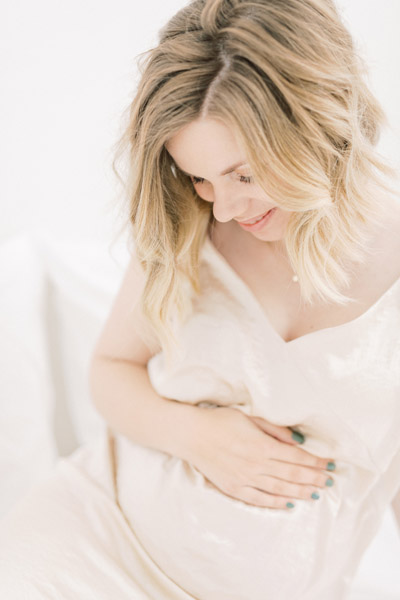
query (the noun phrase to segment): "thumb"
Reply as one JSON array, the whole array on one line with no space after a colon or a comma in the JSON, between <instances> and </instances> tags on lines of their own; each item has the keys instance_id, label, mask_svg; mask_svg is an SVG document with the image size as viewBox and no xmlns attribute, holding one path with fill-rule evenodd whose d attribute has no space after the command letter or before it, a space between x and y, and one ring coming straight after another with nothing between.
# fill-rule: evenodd
<instances>
[{"instance_id":1,"label":"thumb","mask_svg":"<svg viewBox=\"0 0 400 600\"><path fill-rule=\"evenodd\" d=\"M268 434L281 441L293 445L300 444L304 443L305 439L304 435L294 429L288 428L290 427L279 426L271 423L262 417L250 416L249 418L263 431Z\"/></svg>"}]
</instances>

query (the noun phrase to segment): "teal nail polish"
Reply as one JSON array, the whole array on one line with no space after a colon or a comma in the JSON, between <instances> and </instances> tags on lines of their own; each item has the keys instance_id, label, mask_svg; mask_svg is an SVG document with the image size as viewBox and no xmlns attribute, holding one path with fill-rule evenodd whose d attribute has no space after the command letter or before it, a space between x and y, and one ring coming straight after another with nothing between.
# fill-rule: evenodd
<instances>
[{"instance_id":1,"label":"teal nail polish","mask_svg":"<svg viewBox=\"0 0 400 600\"><path fill-rule=\"evenodd\" d=\"M289 502L285 505L289 508L294 508L294 504L290 502Z\"/></svg>"},{"instance_id":2,"label":"teal nail polish","mask_svg":"<svg viewBox=\"0 0 400 600\"><path fill-rule=\"evenodd\" d=\"M293 431L292 434L292 439L301 444L304 443L305 439L304 435L299 432L295 431Z\"/></svg>"},{"instance_id":3,"label":"teal nail polish","mask_svg":"<svg viewBox=\"0 0 400 600\"><path fill-rule=\"evenodd\" d=\"M311 494L311 498L315 499L319 499L320 497L318 493L315 492Z\"/></svg>"},{"instance_id":4,"label":"teal nail polish","mask_svg":"<svg viewBox=\"0 0 400 600\"><path fill-rule=\"evenodd\" d=\"M327 465L327 470L330 471L334 471L336 468L336 464L333 462L328 462Z\"/></svg>"},{"instance_id":5,"label":"teal nail polish","mask_svg":"<svg viewBox=\"0 0 400 600\"><path fill-rule=\"evenodd\" d=\"M332 478L328 478L325 485L330 487L334 485L334 480Z\"/></svg>"}]
</instances>

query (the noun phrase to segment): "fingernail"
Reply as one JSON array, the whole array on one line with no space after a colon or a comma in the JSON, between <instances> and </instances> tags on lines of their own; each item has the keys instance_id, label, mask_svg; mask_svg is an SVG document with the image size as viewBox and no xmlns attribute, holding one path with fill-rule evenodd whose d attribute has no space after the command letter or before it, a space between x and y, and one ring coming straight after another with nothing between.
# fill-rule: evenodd
<instances>
[{"instance_id":1,"label":"fingernail","mask_svg":"<svg viewBox=\"0 0 400 600\"><path fill-rule=\"evenodd\" d=\"M329 471L334 471L336 468L336 464L333 462L328 462L327 464L327 468L325 468Z\"/></svg>"},{"instance_id":2,"label":"fingernail","mask_svg":"<svg viewBox=\"0 0 400 600\"><path fill-rule=\"evenodd\" d=\"M304 443L305 439L304 435L299 432L295 431L293 431L292 434L292 439L301 444Z\"/></svg>"},{"instance_id":3,"label":"fingernail","mask_svg":"<svg viewBox=\"0 0 400 600\"><path fill-rule=\"evenodd\" d=\"M334 480L332 478L328 478L325 485L330 487L334 485Z\"/></svg>"},{"instance_id":4,"label":"fingernail","mask_svg":"<svg viewBox=\"0 0 400 600\"><path fill-rule=\"evenodd\" d=\"M295 505L293 503L289 502L286 504L287 508L294 508Z\"/></svg>"},{"instance_id":5,"label":"fingernail","mask_svg":"<svg viewBox=\"0 0 400 600\"><path fill-rule=\"evenodd\" d=\"M320 497L318 493L315 492L311 494L311 498L315 499L319 499Z\"/></svg>"}]
</instances>

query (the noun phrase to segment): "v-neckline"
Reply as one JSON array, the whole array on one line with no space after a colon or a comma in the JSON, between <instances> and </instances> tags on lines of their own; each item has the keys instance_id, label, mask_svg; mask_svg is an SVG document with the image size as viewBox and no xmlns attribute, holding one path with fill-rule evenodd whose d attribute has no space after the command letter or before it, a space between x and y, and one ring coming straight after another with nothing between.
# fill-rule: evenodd
<instances>
[{"instance_id":1,"label":"v-neckline","mask_svg":"<svg viewBox=\"0 0 400 600\"><path fill-rule=\"evenodd\" d=\"M312 338L326 335L357 324L369 316L393 291L400 283L400 277L398 277L392 285L369 307L360 315L342 324L321 328L302 335L287 341L282 337L272 325L270 320L266 312L253 292L221 253L217 249L207 233L204 245L209 247L211 251L228 274L234 283L246 297L260 315L262 319L279 343L283 345L287 348L297 345Z\"/></svg>"}]
</instances>

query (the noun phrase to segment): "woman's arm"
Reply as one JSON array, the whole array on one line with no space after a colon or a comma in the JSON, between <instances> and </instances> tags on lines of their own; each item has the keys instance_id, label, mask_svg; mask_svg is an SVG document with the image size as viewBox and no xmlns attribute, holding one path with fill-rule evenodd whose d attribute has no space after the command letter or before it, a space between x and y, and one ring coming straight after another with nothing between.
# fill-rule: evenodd
<instances>
[{"instance_id":1,"label":"woman's arm","mask_svg":"<svg viewBox=\"0 0 400 600\"><path fill-rule=\"evenodd\" d=\"M126 361L96 355L92 358L89 375L90 389L94 405L113 430L127 437L136 443L152 448L164 451L180 458L187 459L187 453L190 447L190 442L194 436L194 423L198 412L202 409L193 405L164 398L158 395L152 386L145 366Z\"/></svg>"},{"instance_id":2,"label":"woman's arm","mask_svg":"<svg viewBox=\"0 0 400 600\"><path fill-rule=\"evenodd\" d=\"M161 348L156 344L150 349L141 334L143 330L143 317L140 306L140 300L145 284L145 275L135 253L133 253L120 287L93 351L89 372L89 383L93 403L112 429L139 444L166 452L184 459L186 458L186 447L192 434L192 422L200 408L196 406L160 397L152 387L147 371L147 363Z\"/></svg>"}]
</instances>

